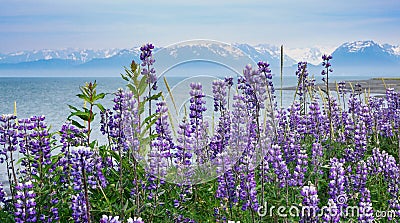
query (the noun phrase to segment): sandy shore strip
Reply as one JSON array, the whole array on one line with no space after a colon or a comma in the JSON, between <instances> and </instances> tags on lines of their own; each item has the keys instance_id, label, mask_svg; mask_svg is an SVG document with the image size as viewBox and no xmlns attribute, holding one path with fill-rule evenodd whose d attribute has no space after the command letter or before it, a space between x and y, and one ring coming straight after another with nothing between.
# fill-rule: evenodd
<instances>
[{"instance_id":1,"label":"sandy shore strip","mask_svg":"<svg viewBox=\"0 0 400 223\"><path fill-rule=\"evenodd\" d=\"M352 92L352 87L354 88L357 83L361 84L362 91L365 92L365 89L369 92L373 94L385 94L386 92L386 88L394 88L395 91L399 92L400 90L400 78L395 77L397 78L374 78L366 80L351 80L345 81L346 85L345 84L345 88L348 92ZM337 89L336 83L340 83L338 82L332 82L334 83L329 83L329 90L334 91L338 90ZM293 86L289 87L285 87L281 89L283 90L296 90L297 86ZM327 87L323 84L317 84L316 86L322 88L320 89L324 89ZM276 89L280 91L280 88Z\"/></svg>"}]
</instances>

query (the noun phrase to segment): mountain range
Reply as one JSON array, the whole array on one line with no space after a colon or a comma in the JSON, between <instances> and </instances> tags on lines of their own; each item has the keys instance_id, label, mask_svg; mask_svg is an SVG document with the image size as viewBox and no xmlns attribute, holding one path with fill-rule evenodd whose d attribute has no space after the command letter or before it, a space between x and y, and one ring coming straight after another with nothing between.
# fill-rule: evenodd
<instances>
[{"instance_id":1,"label":"mountain range","mask_svg":"<svg viewBox=\"0 0 400 223\"><path fill-rule=\"evenodd\" d=\"M330 54L331 53L333 57L332 64L335 71L340 74L351 74L355 75L364 74L372 74L397 75L400 68L400 46L396 46L387 44L380 44L368 39L368 41L357 41L344 43L335 49L331 49L328 53L325 49L317 47L309 48L284 49L284 66L289 68L290 71L295 70L298 61L306 61L310 63L309 70L320 69L321 57L324 53ZM129 66L132 60L139 61L140 49L138 46L130 49L107 49L103 50L79 49L46 50L24 51L14 53L0 54L0 77L2 70L25 69L84 69L101 68L120 69L124 66ZM159 48L155 49L155 56L158 66L168 70L168 66L193 60L206 60L215 62L236 69L242 68L245 64L262 60L270 63L272 68L276 68L280 67L280 47L267 44L252 45L241 43L236 43L231 45L214 42L202 42L200 41L180 44L164 48Z\"/></svg>"}]
</instances>

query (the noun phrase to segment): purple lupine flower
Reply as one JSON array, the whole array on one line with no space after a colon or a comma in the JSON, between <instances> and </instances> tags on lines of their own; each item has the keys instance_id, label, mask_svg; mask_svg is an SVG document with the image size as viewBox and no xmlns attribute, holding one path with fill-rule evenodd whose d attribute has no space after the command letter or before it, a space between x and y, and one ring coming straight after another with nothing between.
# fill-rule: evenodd
<instances>
[{"instance_id":1,"label":"purple lupine flower","mask_svg":"<svg viewBox=\"0 0 400 223\"><path fill-rule=\"evenodd\" d=\"M323 214L322 218L323 222L329 223L334 222L332 223L336 223L340 222L340 207L338 207L336 203L333 199L329 198L328 201L328 205Z\"/></svg>"},{"instance_id":2,"label":"purple lupine flower","mask_svg":"<svg viewBox=\"0 0 400 223\"><path fill-rule=\"evenodd\" d=\"M3 204L5 203L6 194L3 187L3 185L0 181L0 203L4 203Z\"/></svg>"},{"instance_id":3,"label":"purple lupine flower","mask_svg":"<svg viewBox=\"0 0 400 223\"><path fill-rule=\"evenodd\" d=\"M49 133L47 129L46 123L44 122L45 118L44 116L34 116L29 119L33 125L33 129L28 136L30 137L29 142L29 155L33 156L34 160L29 163L32 167L31 174L36 175L38 171L42 170L44 166L48 166L52 164L51 157L51 138L49 137ZM44 172L40 174L45 174Z\"/></svg>"},{"instance_id":4,"label":"purple lupine flower","mask_svg":"<svg viewBox=\"0 0 400 223\"><path fill-rule=\"evenodd\" d=\"M99 222L102 223L121 223L120 219L119 221L119 216L111 216L103 215Z\"/></svg>"},{"instance_id":5,"label":"purple lupine flower","mask_svg":"<svg viewBox=\"0 0 400 223\"><path fill-rule=\"evenodd\" d=\"M339 94L344 95L347 93L346 84L346 82L344 81L340 81L338 84L338 90Z\"/></svg>"},{"instance_id":6,"label":"purple lupine flower","mask_svg":"<svg viewBox=\"0 0 400 223\"><path fill-rule=\"evenodd\" d=\"M292 175L292 180L291 178L290 184L294 186L303 186L304 184L304 179L308 169L308 158L307 154L305 150L300 150L297 154L296 165L294 171Z\"/></svg>"},{"instance_id":7,"label":"purple lupine flower","mask_svg":"<svg viewBox=\"0 0 400 223\"><path fill-rule=\"evenodd\" d=\"M314 136L316 140L316 141L320 141L321 137L327 133L325 126L326 126L326 116L322 113L318 102L317 99L313 99L309 107L309 109L307 119L307 128L308 134L310 134Z\"/></svg>"},{"instance_id":8,"label":"purple lupine flower","mask_svg":"<svg viewBox=\"0 0 400 223\"><path fill-rule=\"evenodd\" d=\"M331 66L331 64L329 62L330 59L331 61L332 57L331 55L325 55L325 53L322 57L323 62L322 65L323 66L326 68L332 67ZM331 72L332 72L334 71L328 70Z\"/></svg>"},{"instance_id":9,"label":"purple lupine flower","mask_svg":"<svg viewBox=\"0 0 400 223\"><path fill-rule=\"evenodd\" d=\"M393 156L389 155L386 151L382 151L378 148L374 148L372 151L372 156L369 157L367 161L367 165L370 176L378 174L383 173L384 178L388 185L388 191L391 197L388 202L391 209L393 209L397 216L400 216L400 199L399 201L400 196L399 191L400 193L400 168Z\"/></svg>"},{"instance_id":10,"label":"purple lupine flower","mask_svg":"<svg viewBox=\"0 0 400 223\"><path fill-rule=\"evenodd\" d=\"M308 222L318 222L318 217L317 215L319 211L319 207L318 206L319 200L316 187L313 185L309 185L311 186L303 186L300 192L300 193L303 197L302 204L302 210L303 210L300 217L301 217L299 222L303 223Z\"/></svg>"},{"instance_id":11,"label":"purple lupine flower","mask_svg":"<svg viewBox=\"0 0 400 223\"><path fill-rule=\"evenodd\" d=\"M213 84L214 103L214 107L215 111L220 113L219 121L214 135L209 144L209 147L212 153L210 157L212 161L216 156L224 151L228 144L230 137L230 128L231 118L230 111L226 108L227 103L226 99L227 93L226 89L226 85L230 86L229 79L226 81L214 81Z\"/></svg>"},{"instance_id":12,"label":"purple lupine flower","mask_svg":"<svg viewBox=\"0 0 400 223\"><path fill-rule=\"evenodd\" d=\"M290 178L290 174L287 166L285 161L283 160L282 155L281 147L278 145L274 144L269 148L268 152L268 156L270 156L269 161L270 159L271 164L275 174L276 174L278 183L281 188L285 187L287 185L288 181Z\"/></svg>"},{"instance_id":13,"label":"purple lupine flower","mask_svg":"<svg viewBox=\"0 0 400 223\"><path fill-rule=\"evenodd\" d=\"M319 174L323 174L323 171L320 169L323 162L323 150L322 146L319 142L315 142L312 146L312 150L311 163L313 167L313 172L318 175Z\"/></svg>"},{"instance_id":14,"label":"purple lupine flower","mask_svg":"<svg viewBox=\"0 0 400 223\"><path fill-rule=\"evenodd\" d=\"M400 101L400 93L396 92L393 88L388 88L386 91L386 98L387 108L384 109L384 114L385 120L383 124L382 130L384 131L386 136L392 137L395 133L397 129L397 133L400 132Z\"/></svg>"},{"instance_id":15,"label":"purple lupine flower","mask_svg":"<svg viewBox=\"0 0 400 223\"><path fill-rule=\"evenodd\" d=\"M329 187L329 192L330 198L334 201L336 206L340 209L338 214L340 219L340 217L343 213L340 212L341 209L347 205L347 196L345 190L345 174L346 172L344 166L345 161L342 159L332 158L330 161L330 167L329 178L330 180L328 185Z\"/></svg>"},{"instance_id":16,"label":"purple lupine flower","mask_svg":"<svg viewBox=\"0 0 400 223\"><path fill-rule=\"evenodd\" d=\"M177 131L178 135L177 140L178 143L176 147L176 151L174 155L175 159L175 164L178 170L178 183L183 184L191 184L190 179L191 175L191 171L193 163L192 161L193 153L193 143L192 128L185 118L180 125L179 123L179 128Z\"/></svg>"},{"instance_id":17,"label":"purple lupine flower","mask_svg":"<svg viewBox=\"0 0 400 223\"><path fill-rule=\"evenodd\" d=\"M76 194L72 196L72 205L71 207L75 221L79 221L84 220L90 216L89 209L90 211L90 204L88 199L84 194L90 189L96 189L98 180L102 187L106 185L106 180L102 172L102 166L97 163L101 163L101 158L99 158L97 154L92 151L90 147L79 146L72 148L71 153L71 176L73 180L73 188Z\"/></svg>"},{"instance_id":18,"label":"purple lupine flower","mask_svg":"<svg viewBox=\"0 0 400 223\"><path fill-rule=\"evenodd\" d=\"M231 137L229 141L229 145L230 149L236 154L233 156L237 157L241 156L243 152L246 148L246 133L247 128L246 123L247 125L248 114L246 109L245 98L243 95L234 95L233 98L234 101L233 106L230 135Z\"/></svg>"},{"instance_id":19,"label":"purple lupine flower","mask_svg":"<svg viewBox=\"0 0 400 223\"><path fill-rule=\"evenodd\" d=\"M226 77L225 76L224 81L228 87L232 87L233 85L233 77L229 76L230 77Z\"/></svg>"},{"instance_id":20,"label":"purple lupine flower","mask_svg":"<svg viewBox=\"0 0 400 223\"><path fill-rule=\"evenodd\" d=\"M267 92L270 100L269 103L275 108L277 105L275 99L276 98L275 93L275 89L272 80L272 74L270 69L269 68L270 64L269 64L266 62L260 61L257 63L258 67L258 72L264 75L265 76L266 86L268 86ZM262 98L259 99L262 100ZM263 106L260 107L263 108Z\"/></svg>"},{"instance_id":21,"label":"purple lupine flower","mask_svg":"<svg viewBox=\"0 0 400 223\"><path fill-rule=\"evenodd\" d=\"M365 187L366 189L366 185L368 173L367 164L362 160L360 160L357 165L355 174L353 178L353 185L354 191L362 191Z\"/></svg>"},{"instance_id":22,"label":"purple lupine flower","mask_svg":"<svg viewBox=\"0 0 400 223\"><path fill-rule=\"evenodd\" d=\"M178 215L174 220L175 223L196 223L196 221L187 217L185 217L182 215Z\"/></svg>"},{"instance_id":23,"label":"purple lupine flower","mask_svg":"<svg viewBox=\"0 0 400 223\"><path fill-rule=\"evenodd\" d=\"M250 208L255 211L257 211L259 206L257 198L257 194L255 176L255 171L254 169L250 170L244 170L244 164L241 169L244 171L240 174L240 183L239 192L238 190L239 198L243 201L242 208L240 208L244 211Z\"/></svg>"},{"instance_id":24,"label":"purple lupine flower","mask_svg":"<svg viewBox=\"0 0 400 223\"><path fill-rule=\"evenodd\" d=\"M368 101L369 101L369 107L371 116L370 117L372 121L371 125L374 130L375 134L379 135L380 133L381 135L381 127L384 116L383 113L383 107L384 99L382 98L374 97L370 97Z\"/></svg>"},{"instance_id":25,"label":"purple lupine flower","mask_svg":"<svg viewBox=\"0 0 400 223\"><path fill-rule=\"evenodd\" d=\"M156 129L157 135L156 139L151 142L150 151L148 155L148 160L149 166L147 167L148 183L147 189L150 191L148 196L149 200L158 195L154 193L160 185L158 184L163 184L165 179L164 178L167 173L168 165L168 161L172 161L171 151L174 149L174 145L172 141L171 132L169 129L168 118L168 109L165 102L161 101L162 102L157 103L157 108L156 112L159 114L159 118L156 121ZM156 180L160 180L159 182Z\"/></svg>"},{"instance_id":26,"label":"purple lupine flower","mask_svg":"<svg viewBox=\"0 0 400 223\"><path fill-rule=\"evenodd\" d=\"M21 161L21 165L22 167L19 173L24 175L27 177L31 177L32 171L31 164L29 161L31 146L30 140L31 140L30 134L33 129L34 129L34 125L29 118L25 119L19 119L18 122L18 128L19 148L19 152L25 156Z\"/></svg>"},{"instance_id":27,"label":"purple lupine flower","mask_svg":"<svg viewBox=\"0 0 400 223\"><path fill-rule=\"evenodd\" d=\"M298 84L296 92L299 97L299 102L300 100L301 104L304 102L305 98L305 94L307 93L309 85L308 80L307 62L299 62L297 65L298 69L297 67L296 75L298 79Z\"/></svg>"},{"instance_id":28,"label":"purple lupine flower","mask_svg":"<svg viewBox=\"0 0 400 223\"><path fill-rule=\"evenodd\" d=\"M239 80L239 89L243 89L246 96L247 96L246 100L248 101L249 108L254 108L254 107L262 109L265 108L265 102L268 97L267 95L268 87L269 87L267 79L271 73L262 73L258 70L252 69L251 65L247 65L243 71L243 76ZM260 68L258 69L264 70L264 68ZM269 96L272 97L272 95Z\"/></svg>"},{"instance_id":29,"label":"purple lupine flower","mask_svg":"<svg viewBox=\"0 0 400 223\"><path fill-rule=\"evenodd\" d=\"M70 122L67 122L63 124L59 133L60 135L60 143L62 144L61 151L64 154L59 159L56 164L57 166L61 167L61 173L59 174L60 178L59 180L61 183L65 183L69 182L68 176L70 176L70 171L71 157L70 148L80 146L86 145L87 141L86 137L87 129L80 129L76 127Z\"/></svg>"},{"instance_id":30,"label":"purple lupine flower","mask_svg":"<svg viewBox=\"0 0 400 223\"><path fill-rule=\"evenodd\" d=\"M283 151L284 155L285 162L288 164L289 163L296 161L297 157L297 154L299 154L301 149L301 147L299 143L300 138L300 134L294 130L287 133L287 135L285 141L281 147Z\"/></svg>"},{"instance_id":31,"label":"purple lupine flower","mask_svg":"<svg viewBox=\"0 0 400 223\"><path fill-rule=\"evenodd\" d=\"M155 121L157 137L152 143L153 143L153 147L158 147L158 150L165 159L169 159L173 158L171 153L175 146L174 145L171 134L172 134L169 123L168 122L168 108L165 101L162 101L157 103L157 108L156 112L159 113L159 118Z\"/></svg>"},{"instance_id":32,"label":"purple lupine flower","mask_svg":"<svg viewBox=\"0 0 400 223\"><path fill-rule=\"evenodd\" d=\"M71 203L72 217L75 223L76 222L86 222L88 221L87 212L88 211L87 208L84 195L83 192L79 192L78 194L74 195L71 196Z\"/></svg>"},{"instance_id":33,"label":"purple lupine flower","mask_svg":"<svg viewBox=\"0 0 400 223\"><path fill-rule=\"evenodd\" d=\"M358 160L363 158L365 153L367 150L367 134L365 124L364 122L359 122L356 126L356 128L354 134L355 153L356 161L358 158Z\"/></svg>"},{"instance_id":34,"label":"purple lupine flower","mask_svg":"<svg viewBox=\"0 0 400 223\"><path fill-rule=\"evenodd\" d=\"M360 200L358 205L359 207L359 216L358 218L359 222L374 222L374 218L373 211L374 213L370 196L370 192L367 188L363 188L361 191L361 195Z\"/></svg>"},{"instance_id":35,"label":"purple lupine flower","mask_svg":"<svg viewBox=\"0 0 400 223\"><path fill-rule=\"evenodd\" d=\"M214 111L218 112L216 111L224 110L227 103L226 97L227 95L226 88L227 82L220 80L214 80L212 84L213 93L214 99Z\"/></svg>"},{"instance_id":36,"label":"purple lupine flower","mask_svg":"<svg viewBox=\"0 0 400 223\"><path fill-rule=\"evenodd\" d=\"M303 117L301 117L300 113L301 109L301 105L296 100L290 107L288 110L289 116L289 126L291 130L291 131L295 131L303 135L306 131L306 128Z\"/></svg>"},{"instance_id":37,"label":"purple lupine flower","mask_svg":"<svg viewBox=\"0 0 400 223\"><path fill-rule=\"evenodd\" d=\"M87 147L80 146L72 149L71 154L71 162L72 166L71 173L72 179L73 177L74 190L79 192L83 190L83 182L84 178L88 179L88 181L90 185L93 189L97 187L97 183L94 179L93 181L93 176L90 174L94 172L95 166L94 154L91 150L91 149ZM87 176L83 176L83 174L87 174Z\"/></svg>"},{"instance_id":38,"label":"purple lupine flower","mask_svg":"<svg viewBox=\"0 0 400 223\"><path fill-rule=\"evenodd\" d=\"M17 139L17 133L16 129L18 128L15 122L16 120L16 116L12 115L1 115L0 118L0 144L3 148L0 151L0 164L7 160L7 164L8 166L10 161L12 162L15 160L9 160L12 152L17 151L18 140ZM10 153L10 155L7 154Z\"/></svg>"},{"instance_id":39,"label":"purple lupine flower","mask_svg":"<svg viewBox=\"0 0 400 223\"><path fill-rule=\"evenodd\" d=\"M283 145L286 141L286 136L285 138L286 130L288 127L287 115L287 111L284 109L279 109L281 110L277 110L276 119L277 119L276 134L277 139L276 141L279 145Z\"/></svg>"},{"instance_id":40,"label":"purple lupine flower","mask_svg":"<svg viewBox=\"0 0 400 223\"><path fill-rule=\"evenodd\" d=\"M215 197L221 199L221 204L226 201L228 204L230 209L234 207L232 206L238 202L238 196L236 188L236 182L234 174L232 169L229 169L217 178L218 184Z\"/></svg>"},{"instance_id":41,"label":"purple lupine flower","mask_svg":"<svg viewBox=\"0 0 400 223\"><path fill-rule=\"evenodd\" d=\"M191 98L190 99L190 112L189 116L193 134L194 140L193 151L196 156L196 163L201 164L206 163L210 156L209 152L206 149L208 139L207 132L208 123L203 119L203 112L205 112L207 108L205 106L205 100L203 99L205 96L203 92L201 83L191 83L190 85L191 89L190 94Z\"/></svg>"},{"instance_id":42,"label":"purple lupine flower","mask_svg":"<svg viewBox=\"0 0 400 223\"><path fill-rule=\"evenodd\" d=\"M354 91L355 95L360 95L362 92L362 85L361 84L357 82L354 86Z\"/></svg>"},{"instance_id":43,"label":"purple lupine flower","mask_svg":"<svg viewBox=\"0 0 400 223\"><path fill-rule=\"evenodd\" d=\"M120 221L119 216L111 216L103 215L99 222L100 223L121 223L124 221ZM144 223L140 217L138 218L135 217L134 219L130 218L127 219L125 223Z\"/></svg>"},{"instance_id":44,"label":"purple lupine flower","mask_svg":"<svg viewBox=\"0 0 400 223\"><path fill-rule=\"evenodd\" d=\"M126 146L135 154L135 159L141 159L138 154L140 147L138 138L140 133L141 126L140 125L140 118L138 109L139 105L137 100L133 97L133 93L130 91L125 92L125 102L123 103L122 116L123 129L124 137L126 142Z\"/></svg>"},{"instance_id":45,"label":"purple lupine flower","mask_svg":"<svg viewBox=\"0 0 400 223\"><path fill-rule=\"evenodd\" d=\"M134 217L134 219L130 218L127 219L127 223L144 223L144 222L141 217Z\"/></svg>"},{"instance_id":46,"label":"purple lupine flower","mask_svg":"<svg viewBox=\"0 0 400 223\"><path fill-rule=\"evenodd\" d=\"M251 121L253 117L247 117L248 120L242 120L244 125L244 132L240 134L242 140L241 144L235 146L235 147L244 149L240 157L238 162L235 166L235 171L238 171L240 181L238 190L239 198L242 202L242 210L244 211L250 209L254 211L258 211L258 205L256 185L255 178L255 169L257 164L255 151L257 143L257 128L256 123ZM241 103L239 101L244 98L238 97L234 97L235 102L233 106L234 106L234 111L239 108Z\"/></svg>"},{"instance_id":47,"label":"purple lupine flower","mask_svg":"<svg viewBox=\"0 0 400 223\"><path fill-rule=\"evenodd\" d=\"M1 115L0 118L0 163L6 162L6 166L10 189L13 199L15 195L14 187L11 186L18 184L17 175L15 168L15 159L13 156L15 151L17 151L18 145L18 127L16 123L16 116L11 114L7 115Z\"/></svg>"},{"instance_id":48,"label":"purple lupine flower","mask_svg":"<svg viewBox=\"0 0 400 223\"><path fill-rule=\"evenodd\" d=\"M337 99L332 97L330 100L331 106L330 104L331 112L332 128L335 129L336 129L340 126L341 122L340 114L340 110L339 106L337 102Z\"/></svg>"},{"instance_id":49,"label":"purple lupine flower","mask_svg":"<svg viewBox=\"0 0 400 223\"><path fill-rule=\"evenodd\" d=\"M16 210L14 211L15 221L18 223L33 222L37 222L36 203L35 201L36 195L33 190L33 185L31 181L28 181L24 183L18 183L15 187L16 192L14 205Z\"/></svg>"},{"instance_id":50,"label":"purple lupine flower","mask_svg":"<svg viewBox=\"0 0 400 223\"><path fill-rule=\"evenodd\" d=\"M361 103L360 99L353 94L351 95L350 96L348 102L349 110L348 108L348 113L352 115L352 118L354 118L358 115L360 115L362 106ZM358 120L352 120L355 122Z\"/></svg>"},{"instance_id":51,"label":"purple lupine flower","mask_svg":"<svg viewBox=\"0 0 400 223\"><path fill-rule=\"evenodd\" d=\"M61 138L60 139L60 143L62 143L61 151L65 154L69 153L69 148L79 146L83 146L85 142L85 135L88 131L85 129L80 129L74 126L71 122L68 121L63 124L61 128L60 133Z\"/></svg>"},{"instance_id":52,"label":"purple lupine flower","mask_svg":"<svg viewBox=\"0 0 400 223\"><path fill-rule=\"evenodd\" d=\"M140 59L143 62L141 63L142 69L141 74L147 77L147 83L152 85L152 87L155 91L157 89L156 82L157 81L156 72L154 68L152 67L155 61L153 57L152 51L155 47L151 44L149 43L144 45L139 49L141 50Z\"/></svg>"},{"instance_id":53,"label":"purple lupine flower","mask_svg":"<svg viewBox=\"0 0 400 223\"><path fill-rule=\"evenodd\" d=\"M126 140L126 135L124 129L126 124L124 118L127 102L132 99L132 95L128 90L127 92L121 89L118 89L113 100L114 104L113 111L109 110L106 110L102 113L101 130L103 134L107 134L110 146L112 150L117 151L121 150L125 152L129 149L128 140Z\"/></svg>"}]
</instances>

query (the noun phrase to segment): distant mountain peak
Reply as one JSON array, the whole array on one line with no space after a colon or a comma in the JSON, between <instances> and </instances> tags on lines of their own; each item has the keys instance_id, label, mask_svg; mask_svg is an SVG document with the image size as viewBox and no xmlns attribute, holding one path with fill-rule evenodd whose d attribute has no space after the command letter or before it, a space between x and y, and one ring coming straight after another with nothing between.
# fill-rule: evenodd
<instances>
[{"instance_id":1,"label":"distant mountain peak","mask_svg":"<svg viewBox=\"0 0 400 223\"><path fill-rule=\"evenodd\" d=\"M0 54L0 68L5 69L50 68L64 68L68 67L85 68L119 68L130 64L132 60L139 61L140 47L134 47L123 49L102 49L98 50L88 49L78 49L70 48L54 50L48 49L39 50L21 51L12 53ZM224 64L234 63L234 65L241 68L246 64L261 61L267 61L274 70L280 66L280 46L265 44L251 45L247 43L239 43L227 44L210 41L188 41L164 47L155 48L154 53L158 66L167 66L186 60L207 59ZM347 42L336 48L325 46L318 46L306 48L288 48L284 47L284 66L287 67L297 68L296 64L300 61L305 61L312 65L317 65L321 63L321 56L324 54L332 54L336 73L343 67L347 69L350 67L357 67L358 71L363 67L369 67L366 72L372 72L371 65L375 68L374 72L383 73L379 70L379 66L386 66L385 71L389 68L398 69L400 66L400 46L396 46L388 44L379 44L371 40L359 41Z\"/></svg>"},{"instance_id":2,"label":"distant mountain peak","mask_svg":"<svg viewBox=\"0 0 400 223\"><path fill-rule=\"evenodd\" d=\"M365 41L358 41L348 42L341 45L343 46L339 46L346 49L347 49L347 51L352 53L357 52L364 51L365 49L374 47L375 48L382 48L382 46L378 44L371 40L367 40Z\"/></svg>"}]
</instances>

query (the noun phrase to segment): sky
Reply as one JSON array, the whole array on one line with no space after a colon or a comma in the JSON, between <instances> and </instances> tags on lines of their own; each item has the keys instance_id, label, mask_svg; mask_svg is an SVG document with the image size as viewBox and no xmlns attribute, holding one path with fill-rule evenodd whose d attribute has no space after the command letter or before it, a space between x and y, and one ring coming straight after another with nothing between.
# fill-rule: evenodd
<instances>
[{"instance_id":1,"label":"sky","mask_svg":"<svg viewBox=\"0 0 400 223\"><path fill-rule=\"evenodd\" d=\"M137 1L133 0L67 0L0 0L0 53L16 52L22 50L77 48L103 49L110 48L130 48L151 42L158 46L164 46L191 39L210 39L230 43L248 43L253 45L262 43L285 46L291 48L314 47L312 46L329 47L338 46L344 42L360 40L373 40L379 43L387 43L400 46L400 0L340 0L332 1L310 0L158 0Z\"/></svg>"}]
</instances>

